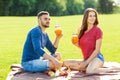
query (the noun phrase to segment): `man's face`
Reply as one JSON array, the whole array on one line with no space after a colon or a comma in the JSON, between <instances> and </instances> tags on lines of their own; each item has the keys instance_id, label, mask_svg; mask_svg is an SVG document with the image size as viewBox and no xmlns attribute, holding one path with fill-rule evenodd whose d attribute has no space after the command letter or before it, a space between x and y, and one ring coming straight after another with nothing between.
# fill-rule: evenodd
<instances>
[{"instance_id":1,"label":"man's face","mask_svg":"<svg viewBox=\"0 0 120 80\"><path fill-rule=\"evenodd\" d=\"M41 23L41 27L42 26L46 28L48 28L50 23L50 16L48 15L42 15L39 19L38 21L40 25Z\"/></svg>"}]
</instances>

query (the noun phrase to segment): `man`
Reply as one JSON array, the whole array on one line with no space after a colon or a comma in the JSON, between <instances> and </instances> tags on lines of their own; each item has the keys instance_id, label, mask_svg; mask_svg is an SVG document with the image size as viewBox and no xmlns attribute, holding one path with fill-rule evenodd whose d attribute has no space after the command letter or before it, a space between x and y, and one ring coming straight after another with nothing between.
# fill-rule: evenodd
<instances>
[{"instance_id":1,"label":"man","mask_svg":"<svg viewBox=\"0 0 120 80\"><path fill-rule=\"evenodd\" d=\"M38 18L38 26L37 26L31 30L30 31L28 34L26 41L24 45L22 59L22 63L21 63L23 68L25 71L34 72L39 72L49 70L55 70L60 68L62 63L59 61L61 57L60 54L61 53L56 53L56 50L58 46L60 38L62 37L62 34L58 36L57 34L56 37L54 44L52 44L46 32L45 33L46 29L47 27L48 29L50 22L50 17L48 12L46 11L42 11L40 12L39 12L37 16ZM47 54L44 50L44 46L45 47L50 51L51 55Z\"/></svg>"}]
</instances>

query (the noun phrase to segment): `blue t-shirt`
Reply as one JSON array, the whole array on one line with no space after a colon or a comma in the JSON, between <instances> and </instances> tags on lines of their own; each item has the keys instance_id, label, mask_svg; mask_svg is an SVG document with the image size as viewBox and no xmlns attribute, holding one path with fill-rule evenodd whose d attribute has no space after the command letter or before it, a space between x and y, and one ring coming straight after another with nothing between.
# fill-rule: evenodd
<instances>
[{"instance_id":1,"label":"blue t-shirt","mask_svg":"<svg viewBox=\"0 0 120 80\"><path fill-rule=\"evenodd\" d=\"M47 34L48 33L43 33L41 30L40 26L37 26L31 30L30 31L27 36L27 37L26 41L24 45L22 58L22 62L26 62L32 60L39 59L42 55L43 57L44 52L45 54L44 47L45 47L49 50L51 54L54 54L56 50L56 49L50 40Z\"/></svg>"}]
</instances>

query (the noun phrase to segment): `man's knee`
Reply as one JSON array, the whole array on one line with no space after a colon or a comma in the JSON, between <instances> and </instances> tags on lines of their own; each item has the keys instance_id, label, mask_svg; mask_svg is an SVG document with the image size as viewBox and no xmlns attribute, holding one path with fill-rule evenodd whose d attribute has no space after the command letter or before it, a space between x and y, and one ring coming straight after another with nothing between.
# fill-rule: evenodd
<instances>
[{"instance_id":1,"label":"man's knee","mask_svg":"<svg viewBox=\"0 0 120 80\"><path fill-rule=\"evenodd\" d=\"M50 61L49 64L49 68L50 70L54 70L55 68L54 64Z\"/></svg>"},{"instance_id":2,"label":"man's knee","mask_svg":"<svg viewBox=\"0 0 120 80\"><path fill-rule=\"evenodd\" d=\"M56 70L56 68L54 64L50 61L49 64L49 69L52 70ZM60 69L63 65L62 61L59 66L60 66Z\"/></svg>"}]
</instances>

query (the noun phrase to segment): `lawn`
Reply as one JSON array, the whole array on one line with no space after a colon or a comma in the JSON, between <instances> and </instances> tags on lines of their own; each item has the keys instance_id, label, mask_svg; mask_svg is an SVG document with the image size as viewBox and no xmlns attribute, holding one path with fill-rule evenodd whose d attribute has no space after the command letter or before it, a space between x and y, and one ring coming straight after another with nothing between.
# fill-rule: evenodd
<instances>
[{"instance_id":1,"label":"lawn","mask_svg":"<svg viewBox=\"0 0 120 80\"><path fill-rule=\"evenodd\" d=\"M35 17L15 17L11 16L13 17L0 17L0 80L5 80L7 75L10 70L10 66L11 64L20 63L21 61L22 51L23 47L26 37L27 34L30 29L37 25L37 18ZM71 37L73 33L77 31L77 29L80 25L82 20L82 15L76 15L72 16L68 16L56 17L52 16L51 19L50 29L49 27L47 30L51 40L54 41L55 36L54 31L55 24L58 23L61 25L63 32L64 36L61 38L60 42L59 47L56 51L61 52L62 56L62 60L68 59L71 58L78 59L82 58L81 51L71 43ZM102 47L101 46L101 51L105 57L105 60L108 61L113 61L120 62L120 36L119 38L120 32L120 14L112 14L110 15L99 15L99 25L102 29L104 33Z\"/></svg>"}]
</instances>

